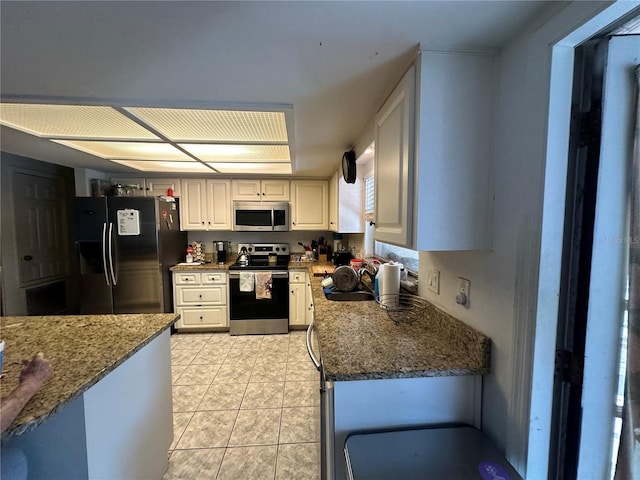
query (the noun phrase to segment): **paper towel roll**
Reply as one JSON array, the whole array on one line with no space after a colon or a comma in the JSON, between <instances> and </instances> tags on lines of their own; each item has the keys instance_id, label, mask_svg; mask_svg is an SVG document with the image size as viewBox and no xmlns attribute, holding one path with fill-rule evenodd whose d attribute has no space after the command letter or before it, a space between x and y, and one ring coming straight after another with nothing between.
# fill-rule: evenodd
<instances>
[{"instance_id":1,"label":"paper towel roll","mask_svg":"<svg viewBox=\"0 0 640 480\"><path fill-rule=\"evenodd\" d=\"M394 262L388 262L381 270L381 284L379 285L381 298L382 298L382 304L386 306L397 306L397 296L400 290L400 276L402 265Z\"/></svg>"}]
</instances>

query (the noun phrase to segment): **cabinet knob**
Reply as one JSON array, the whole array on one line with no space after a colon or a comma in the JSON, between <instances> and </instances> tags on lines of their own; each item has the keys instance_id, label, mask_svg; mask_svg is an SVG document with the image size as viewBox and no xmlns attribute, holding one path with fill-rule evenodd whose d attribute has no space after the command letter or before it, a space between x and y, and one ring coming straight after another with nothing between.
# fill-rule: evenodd
<instances>
[{"instance_id":1,"label":"cabinet knob","mask_svg":"<svg viewBox=\"0 0 640 480\"><path fill-rule=\"evenodd\" d=\"M27 261L31 261L33 258L33 256L29 255L25 255L23 258L23 260Z\"/></svg>"},{"instance_id":2,"label":"cabinet knob","mask_svg":"<svg viewBox=\"0 0 640 480\"><path fill-rule=\"evenodd\" d=\"M206 222L202 221L202 225L205 225L205 223Z\"/></svg>"},{"instance_id":3,"label":"cabinet knob","mask_svg":"<svg viewBox=\"0 0 640 480\"><path fill-rule=\"evenodd\" d=\"M262 195L264 196L265 194L263 191Z\"/></svg>"},{"instance_id":4,"label":"cabinet knob","mask_svg":"<svg viewBox=\"0 0 640 480\"><path fill-rule=\"evenodd\" d=\"M199 298L202 298L202 295L200 293Z\"/></svg>"},{"instance_id":5,"label":"cabinet knob","mask_svg":"<svg viewBox=\"0 0 640 480\"><path fill-rule=\"evenodd\" d=\"M203 320L203 318L204 317L200 316L200 320Z\"/></svg>"},{"instance_id":6,"label":"cabinet knob","mask_svg":"<svg viewBox=\"0 0 640 480\"><path fill-rule=\"evenodd\" d=\"M370 221L369 224L371 226L375 226L376 223L374 221Z\"/></svg>"}]
</instances>

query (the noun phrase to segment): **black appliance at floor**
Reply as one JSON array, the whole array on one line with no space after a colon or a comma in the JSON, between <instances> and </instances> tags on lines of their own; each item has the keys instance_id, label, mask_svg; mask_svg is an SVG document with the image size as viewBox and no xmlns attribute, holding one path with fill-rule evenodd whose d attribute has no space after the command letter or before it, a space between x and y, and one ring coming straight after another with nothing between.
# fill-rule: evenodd
<instances>
[{"instance_id":1,"label":"black appliance at floor","mask_svg":"<svg viewBox=\"0 0 640 480\"><path fill-rule=\"evenodd\" d=\"M241 264L237 262L229 267L229 287L230 335L255 334L276 334L288 332L289 312L289 288L288 265L290 257L288 244L278 243L276 244L238 244L238 251L246 250L249 258L243 257L247 264Z\"/></svg>"},{"instance_id":2,"label":"black appliance at floor","mask_svg":"<svg viewBox=\"0 0 640 480\"><path fill-rule=\"evenodd\" d=\"M74 201L74 238L80 265L79 290L81 314L128 313L160 313L173 311L171 279L169 268L183 260L187 241L187 233L180 231L177 201L166 201L159 197L77 197Z\"/></svg>"}]
</instances>

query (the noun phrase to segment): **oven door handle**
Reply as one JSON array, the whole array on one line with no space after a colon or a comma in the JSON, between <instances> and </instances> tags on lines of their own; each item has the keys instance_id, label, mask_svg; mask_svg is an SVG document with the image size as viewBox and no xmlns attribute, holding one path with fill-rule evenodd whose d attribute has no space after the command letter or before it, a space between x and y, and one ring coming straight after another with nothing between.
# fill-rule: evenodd
<instances>
[{"instance_id":1,"label":"oven door handle","mask_svg":"<svg viewBox=\"0 0 640 480\"><path fill-rule=\"evenodd\" d=\"M313 351L312 345L312 341L311 337L315 328L315 323L316 322L312 321L309 326L306 333L306 345L309 356L314 364L317 370L319 371L321 366L320 362L316 356Z\"/></svg>"}]
</instances>

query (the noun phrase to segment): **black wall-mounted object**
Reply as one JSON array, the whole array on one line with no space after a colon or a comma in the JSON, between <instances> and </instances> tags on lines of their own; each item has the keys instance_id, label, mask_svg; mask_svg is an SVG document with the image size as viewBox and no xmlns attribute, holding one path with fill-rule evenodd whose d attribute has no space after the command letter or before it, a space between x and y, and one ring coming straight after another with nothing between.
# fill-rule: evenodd
<instances>
[{"instance_id":1,"label":"black wall-mounted object","mask_svg":"<svg viewBox=\"0 0 640 480\"><path fill-rule=\"evenodd\" d=\"M342 159L342 172L345 182L351 184L355 183L356 179L356 161L355 152L352 150L344 153Z\"/></svg>"}]
</instances>

